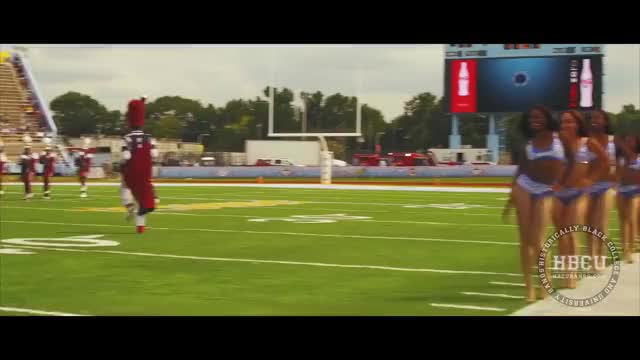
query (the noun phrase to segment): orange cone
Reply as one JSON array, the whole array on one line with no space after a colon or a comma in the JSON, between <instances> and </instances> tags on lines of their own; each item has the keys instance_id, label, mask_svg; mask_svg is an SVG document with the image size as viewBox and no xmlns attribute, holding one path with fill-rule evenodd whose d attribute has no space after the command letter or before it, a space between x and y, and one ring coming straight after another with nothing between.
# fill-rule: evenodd
<instances>
[{"instance_id":1,"label":"orange cone","mask_svg":"<svg viewBox=\"0 0 640 360\"><path fill-rule=\"evenodd\" d=\"M264 180L262 176L261 176L257 178L257 183L262 184L264 183Z\"/></svg>"}]
</instances>

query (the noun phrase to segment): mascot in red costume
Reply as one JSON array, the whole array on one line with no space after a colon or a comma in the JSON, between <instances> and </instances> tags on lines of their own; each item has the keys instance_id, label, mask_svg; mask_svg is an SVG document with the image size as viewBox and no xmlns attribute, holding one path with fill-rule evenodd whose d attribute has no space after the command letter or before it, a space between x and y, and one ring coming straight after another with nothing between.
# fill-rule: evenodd
<instances>
[{"instance_id":1,"label":"mascot in red costume","mask_svg":"<svg viewBox=\"0 0 640 360\"><path fill-rule=\"evenodd\" d=\"M149 134L145 134L142 130L144 125L145 105L146 96L140 99L136 99L129 102L127 116L130 129L130 133L124 136L122 152L123 156L123 178L124 182L121 191L126 206L131 209L133 205L132 201L127 204L125 197L129 192L135 200L138 209L136 217L136 225L138 233L143 233L145 228L145 215L155 210L155 198L154 189L152 183L152 159L157 156L157 150L155 146L155 141Z\"/></svg>"}]
</instances>

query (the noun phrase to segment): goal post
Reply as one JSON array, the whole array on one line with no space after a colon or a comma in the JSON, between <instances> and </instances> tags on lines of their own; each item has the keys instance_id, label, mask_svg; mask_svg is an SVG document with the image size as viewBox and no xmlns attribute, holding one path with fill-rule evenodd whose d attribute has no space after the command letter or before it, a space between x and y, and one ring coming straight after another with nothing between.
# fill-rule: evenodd
<instances>
[{"instance_id":1,"label":"goal post","mask_svg":"<svg viewBox=\"0 0 640 360\"><path fill-rule=\"evenodd\" d=\"M355 111L356 115L355 132L308 132L305 123L301 132L276 132L274 124L275 102L275 88L269 85L268 114L268 137L317 137L320 143L320 184L331 184L332 180L333 152L329 151L326 137L362 137L361 124L362 105L360 103L360 97L356 95L356 107ZM302 106L303 116L306 120L306 106Z\"/></svg>"}]
</instances>

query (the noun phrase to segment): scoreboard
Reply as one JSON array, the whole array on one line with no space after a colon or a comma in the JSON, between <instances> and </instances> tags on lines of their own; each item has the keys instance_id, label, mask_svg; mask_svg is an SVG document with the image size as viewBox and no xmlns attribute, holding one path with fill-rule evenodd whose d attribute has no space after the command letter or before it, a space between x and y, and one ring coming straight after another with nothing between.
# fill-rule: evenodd
<instances>
[{"instance_id":1,"label":"scoreboard","mask_svg":"<svg viewBox=\"0 0 640 360\"><path fill-rule=\"evenodd\" d=\"M449 113L476 113L522 112L537 104L545 105L556 111L572 109L585 110L600 108L602 103L602 59L604 55L604 46L600 44L448 44L445 48L445 106Z\"/></svg>"},{"instance_id":2,"label":"scoreboard","mask_svg":"<svg viewBox=\"0 0 640 360\"><path fill-rule=\"evenodd\" d=\"M445 59L478 58L494 58L517 57L565 56L586 55L603 55L604 51L604 44L504 44L447 44L445 51Z\"/></svg>"}]
</instances>

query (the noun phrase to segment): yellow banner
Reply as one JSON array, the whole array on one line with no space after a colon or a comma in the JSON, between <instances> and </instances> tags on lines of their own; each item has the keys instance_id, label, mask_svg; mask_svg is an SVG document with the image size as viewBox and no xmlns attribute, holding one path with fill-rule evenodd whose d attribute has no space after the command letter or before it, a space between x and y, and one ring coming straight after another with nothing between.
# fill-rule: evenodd
<instances>
[{"instance_id":1,"label":"yellow banner","mask_svg":"<svg viewBox=\"0 0 640 360\"><path fill-rule=\"evenodd\" d=\"M0 63L4 63L5 61L9 61L11 54L8 52L3 52L5 51L1 52L0 53Z\"/></svg>"},{"instance_id":2,"label":"yellow banner","mask_svg":"<svg viewBox=\"0 0 640 360\"><path fill-rule=\"evenodd\" d=\"M263 207L286 205L297 205L302 204L305 202L284 200L257 200L253 201L224 202L216 203L203 203L181 204L167 204L158 206L157 210L162 211L178 211L201 210L213 210L227 208L240 208ZM104 208L83 208L79 210L86 211L111 212L122 212L124 211L123 207L108 207Z\"/></svg>"}]
</instances>

